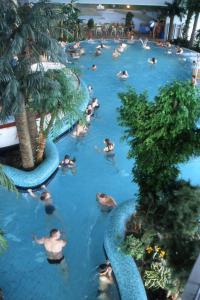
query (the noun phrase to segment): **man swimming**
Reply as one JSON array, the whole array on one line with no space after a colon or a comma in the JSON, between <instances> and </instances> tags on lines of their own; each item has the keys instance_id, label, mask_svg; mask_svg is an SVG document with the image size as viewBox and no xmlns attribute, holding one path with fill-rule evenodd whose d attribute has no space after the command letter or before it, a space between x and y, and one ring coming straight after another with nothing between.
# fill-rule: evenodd
<instances>
[{"instance_id":1,"label":"man swimming","mask_svg":"<svg viewBox=\"0 0 200 300\"><path fill-rule=\"evenodd\" d=\"M35 235L33 238L33 239L37 244L42 245L44 246L47 256L47 261L51 264L59 264L63 261L64 261L63 249L66 245L68 243L64 240L60 239L61 235L61 232L57 229L52 229L50 232L50 236L48 237L44 237L40 239L37 239Z\"/></svg>"}]
</instances>

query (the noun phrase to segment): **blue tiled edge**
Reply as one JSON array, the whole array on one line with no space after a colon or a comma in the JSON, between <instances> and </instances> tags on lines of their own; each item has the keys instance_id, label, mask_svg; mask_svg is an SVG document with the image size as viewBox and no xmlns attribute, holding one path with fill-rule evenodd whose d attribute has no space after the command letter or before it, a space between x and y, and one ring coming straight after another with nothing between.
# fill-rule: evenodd
<instances>
[{"instance_id":1,"label":"blue tiled edge","mask_svg":"<svg viewBox=\"0 0 200 300\"><path fill-rule=\"evenodd\" d=\"M27 171L21 170L8 166L4 165L3 168L7 176L12 179L15 185L22 188L31 188L42 184L43 183L54 173L58 166L59 162L59 157L56 145L51 141L47 141L45 152L45 158L43 162L37 167L32 171Z\"/></svg>"},{"instance_id":2,"label":"blue tiled edge","mask_svg":"<svg viewBox=\"0 0 200 300\"><path fill-rule=\"evenodd\" d=\"M127 201L120 205L115 209L112 212L109 218L107 230L106 229L104 240L104 245L106 253L110 261L115 275L119 290L121 298L121 300L147 300L147 298L143 283L140 274L134 261L132 257L124 255L119 248L124 238L125 234L125 226L128 220L134 212L135 208L135 202L131 200L132 201Z\"/></svg>"},{"instance_id":3,"label":"blue tiled edge","mask_svg":"<svg viewBox=\"0 0 200 300\"><path fill-rule=\"evenodd\" d=\"M57 130L57 135L52 134L47 142L45 150L45 158L43 162L37 167L32 171L28 171L20 170L11 166L3 165L3 168L6 174L14 183L18 188L31 188L38 187L50 178L57 169L59 164L59 156L58 151L56 146L53 142L54 139L58 138L58 136L63 134L63 133L68 131L78 120L77 118L72 124L67 123L62 126L58 132ZM90 98L86 84L81 80L81 85L85 98L82 104L81 109L83 112L86 108Z\"/></svg>"}]
</instances>

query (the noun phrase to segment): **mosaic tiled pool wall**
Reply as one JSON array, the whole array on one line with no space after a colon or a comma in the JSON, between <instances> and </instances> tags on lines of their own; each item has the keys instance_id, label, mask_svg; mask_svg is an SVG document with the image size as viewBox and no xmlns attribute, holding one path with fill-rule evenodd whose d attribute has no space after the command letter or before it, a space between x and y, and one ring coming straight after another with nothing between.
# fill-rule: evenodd
<instances>
[{"instance_id":1,"label":"mosaic tiled pool wall","mask_svg":"<svg viewBox=\"0 0 200 300\"><path fill-rule=\"evenodd\" d=\"M130 200L125 202L112 211L109 221L104 240L104 245L106 253L110 261L115 275L119 290L121 298L121 300L147 300L146 294L142 280L136 265L132 257L124 255L119 249L122 241L123 241L125 233L125 226L127 221L133 213L135 206L135 201Z\"/></svg>"}]
</instances>

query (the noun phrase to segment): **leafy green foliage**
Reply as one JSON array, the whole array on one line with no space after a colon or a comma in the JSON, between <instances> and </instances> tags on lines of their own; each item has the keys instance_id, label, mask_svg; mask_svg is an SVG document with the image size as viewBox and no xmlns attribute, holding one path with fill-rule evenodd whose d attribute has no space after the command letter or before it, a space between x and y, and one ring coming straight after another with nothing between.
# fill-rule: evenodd
<instances>
[{"instance_id":1,"label":"leafy green foliage","mask_svg":"<svg viewBox=\"0 0 200 300\"><path fill-rule=\"evenodd\" d=\"M2 252L6 250L8 246L8 244L4 237L4 234L2 230L0 230L0 254L2 254Z\"/></svg>"},{"instance_id":2,"label":"leafy green foliage","mask_svg":"<svg viewBox=\"0 0 200 300\"><path fill-rule=\"evenodd\" d=\"M148 101L147 93L138 94L131 88L125 93L119 93L122 104L119 110L119 122L125 129L124 137L131 146L127 157L134 158L135 162L133 169L133 180L139 184L137 211L128 224L128 228L132 231L134 243L147 249L143 257L143 264L139 263L139 268L144 279L145 285L148 289L163 289L172 294L180 294L199 252L200 232L200 224L199 220L200 210L200 187L194 187L188 182L178 179L179 171L178 164L188 161L190 157L198 156L200 152L200 132L197 124L200 118L200 103L199 90L193 87L190 82L176 82L162 87L153 102ZM132 240L126 239L126 249L132 249ZM133 257L137 257L133 250Z\"/></svg>"},{"instance_id":3,"label":"leafy green foliage","mask_svg":"<svg viewBox=\"0 0 200 300\"><path fill-rule=\"evenodd\" d=\"M88 20L87 25L89 29L95 28L94 27L94 19L92 18Z\"/></svg>"},{"instance_id":4,"label":"leafy green foliage","mask_svg":"<svg viewBox=\"0 0 200 300\"><path fill-rule=\"evenodd\" d=\"M145 253L145 249L144 244L141 240L136 238L132 235L128 236L127 236L120 248L122 252L123 252L127 255L133 256L136 260L142 260L143 258Z\"/></svg>"},{"instance_id":5,"label":"leafy green foliage","mask_svg":"<svg viewBox=\"0 0 200 300\"><path fill-rule=\"evenodd\" d=\"M158 289L160 288L165 289L169 289L171 286L172 282L171 269L161 262L153 262L151 265L151 266L150 270L146 270L144 273L144 282L146 287L150 289L152 288L154 289Z\"/></svg>"},{"instance_id":6,"label":"leafy green foliage","mask_svg":"<svg viewBox=\"0 0 200 300\"><path fill-rule=\"evenodd\" d=\"M14 184L10 178L6 175L3 169L3 167L4 166L0 165L0 185L4 187L12 192L16 192L17 194L17 190Z\"/></svg>"},{"instance_id":7,"label":"leafy green foliage","mask_svg":"<svg viewBox=\"0 0 200 300\"><path fill-rule=\"evenodd\" d=\"M134 176L134 180L149 190L163 187L178 175L178 170L177 163L186 162L191 155L199 154L200 145L199 132L197 125L197 121L200 115L200 104L198 91L194 89L190 82L175 82L172 84L168 84L164 87L160 89L159 95L155 98L155 102L149 102L146 93L138 95L132 88L126 93L120 93L119 95L123 105L119 109L120 116L119 121L122 126L125 127L125 137L130 145L129 158L133 158L137 161L133 170Z\"/></svg>"},{"instance_id":8,"label":"leafy green foliage","mask_svg":"<svg viewBox=\"0 0 200 300\"><path fill-rule=\"evenodd\" d=\"M132 20L134 16L135 15L131 12L127 12L125 20L125 25L126 27L130 27L132 24Z\"/></svg>"}]
</instances>

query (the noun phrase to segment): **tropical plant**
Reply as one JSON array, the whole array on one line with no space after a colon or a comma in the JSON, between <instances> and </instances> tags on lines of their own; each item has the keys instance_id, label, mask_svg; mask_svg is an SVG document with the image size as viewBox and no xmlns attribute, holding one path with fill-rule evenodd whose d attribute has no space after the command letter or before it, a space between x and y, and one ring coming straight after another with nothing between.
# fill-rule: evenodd
<instances>
[{"instance_id":1,"label":"tropical plant","mask_svg":"<svg viewBox=\"0 0 200 300\"><path fill-rule=\"evenodd\" d=\"M134 158L136 163L133 169L134 180L139 184L141 193L148 191L158 191L163 188L176 178L179 172L177 164L188 160L191 155L199 154L200 148L199 130L197 124L200 117L200 106L198 90L193 88L191 82L179 82L175 82L167 85L160 89L159 95L155 97L155 102L148 101L147 93L143 93L139 95L132 88L127 92L119 94L122 104L119 110L120 115L119 120L120 124L125 128L125 132L124 137L127 138L130 148L128 155L129 158Z\"/></svg>"},{"instance_id":2,"label":"tropical plant","mask_svg":"<svg viewBox=\"0 0 200 300\"><path fill-rule=\"evenodd\" d=\"M170 19L169 32L168 36L168 40L172 40L173 37L174 21L175 16L182 18L183 15L185 11L184 7L182 5L183 0L173 0L173 2L171 3L169 2L165 2L166 7L165 8L165 15L169 17Z\"/></svg>"},{"instance_id":3,"label":"tropical plant","mask_svg":"<svg viewBox=\"0 0 200 300\"><path fill-rule=\"evenodd\" d=\"M93 27L94 29L94 19L92 18L90 18L87 23L88 28L91 30Z\"/></svg>"},{"instance_id":4,"label":"tropical plant","mask_svg":"<svg viewBox=\"0 0 200 300\"><path fill-rule=\"evenodd\" d=\"M39 124L38 145L38 149L36 157L37 164L41 162L43 158L46 142L48 136L53 127L62 120L70 124L79 116L81 115L80 111L80 107L83 97L79 83L76 78L71 71L65 69L60 70L48 70L45 74L45 80L44 84L38 90L37 94L33 93L31 96L33 101L29 102L30 109L31 109L40 116Z\"/></svg>"},{"instance_id":5,"label":"tropical plant","mask_svg":"<svg viewBox=\"0 0 200 300\"><path fill-rule=\"evenodd\" d=\"M3 167L0 163L0 185L4 187L12 192L16 192L17 194L17 190L13 182L5 173L3 169Z\"/></svg>"},{"instance_id":6,"label":"tropical plant","mask_svg":"<svg viewBox=\"0 0 200 300\"><path fill-rule=\"evenodd\" d=\"M33 63L40 63L41 55L50 56L52 61L57 61L60 59L59 54L59 45L57 41L51 38L50 34L54 32L57 27L58 22L66 18L57 6L46 1L40 1L35 4L20 6L17 1L13 0L9 1L3 0L0 3L0 98L2 109L0 118L4 119L11 114L14 114L18 133L23 169L32 169L34 166L34 156L36 145L37 135L35 119L34 115L30 119L31 111L28 112L28 103L30 99L29 91L38 93L38 85L44 81L44 72L32 72L31 67Z\"/></svg>"},{"instance_id":7,"label":"tropical plant","mask_svg":"<svg viewBox=\"0 0 200 300\"><path fill-rule=\"evenodd\" d=\"M193 45L195 40L197 28L199 18L200 10L200 1L195 1L194 10L195 17L194 21L191 35L189 45L191 48Z\"/></svg>"},{"instance_id":8,"label":"tropical plant","mask_svg":"<svg viewBox=\"0 0 200 300\"><path fill-rule=\"evenodd\" d=\"M120 250L126 254L127 255L129 255L133 257L137 260L139 261L142 260L145 254L145 246L143 242L141 240L137 238L132 235L129 236L128 235L122 244L120 248Z\"/></svg>"},{"instance_id":9,"label":"tropical plant","mask_svg":"<svg viewBox=\"0 0 200 300\"><path fill-rule=\"evenodd\" d=\"M150 288L157 289L161 288L163 289L167 289L165 290L171 289L173 280L172 281L172 276L170 268L165 265L165 263L161 262L153 262L151 265L151 266L150 270L146 270L144 273L144 283L147 288L152 289Z\"/></svg>"},{"instance_id":10,"label":"tropical plant","mask_svg":"<svg viewBox=\"0 0 200 300\"><path fill-rule=\"evenodd\" d=\"M200 1L197 0L187 0L185 4L185 7L187 11L187 15L184 28L183 29L183 38L187 40L188 38L188 33L191 20L194 13L196 9L196 6L198 6L198 2Z\"/></svg>"},{"instance_id":11,"label":"tropical plant","mask_svg":"<svg viewBox=\"0 0 200 300\"><path fill-rule=\"evenodd\" d=\"M73 38L71 39L75 40L73 39L78 39L80 32L80 18L79 20L80 11L76 6L76 0L71 0L71 2L67 4L62 5L62 13L66 16L66 20L60 22L60 40Z\"/></svg>"},{"instance_id":12,"label":"tropical plant","mask_svg":"<svg viewBox=\"0 0 200 300\"><path fill-rule=\"evenodd\" d=\"M8 246L8 244L4 237L4 233L0 228L0 254L2 254L2 252L6 250Z\"/></svg>"}]
</instances>

